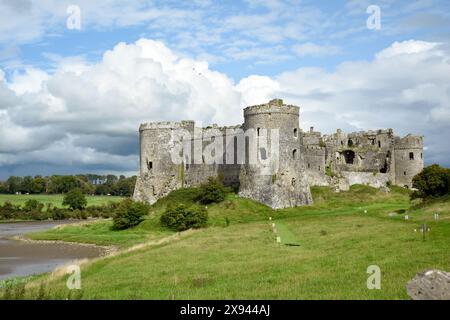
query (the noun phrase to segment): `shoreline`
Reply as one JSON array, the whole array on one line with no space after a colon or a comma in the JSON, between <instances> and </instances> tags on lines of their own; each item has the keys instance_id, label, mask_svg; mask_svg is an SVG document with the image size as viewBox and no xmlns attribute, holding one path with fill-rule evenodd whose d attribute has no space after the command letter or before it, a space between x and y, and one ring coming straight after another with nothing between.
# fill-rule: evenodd
<instances>
[{"instance_id":1,"label":"shoreline","mask_svg":"<svg viewBox=\"0 0 450 320\"><path fill-rule=\"evenodd\" d=\"M75 242L71 241L55 240L38 240L32 239L25 235L17 235L8 239L19 241L31 243L46 244L62 244L78 246L94 248L97 248L101 250L101 254L96 258L101 257L106 257L112 254L116 253L120 251L119 247L111 245L112 246L104 246L91 243ZM90 257L85 259L91 259Z\"/></svg>"}]
</instances>

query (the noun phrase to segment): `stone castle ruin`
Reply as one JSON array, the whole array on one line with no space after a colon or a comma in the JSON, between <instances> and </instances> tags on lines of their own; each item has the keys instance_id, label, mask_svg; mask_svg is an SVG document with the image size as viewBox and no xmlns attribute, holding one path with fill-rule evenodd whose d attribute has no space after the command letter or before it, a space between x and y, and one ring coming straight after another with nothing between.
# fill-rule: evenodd
<instances>
[{"instance_id":1,"label":"stone castle ruin","mask_svg":"<svg viewBox=\"0 0 450 320\"><path fill-rule=\"evenodd\" d=\"M220 178L224 185L234 188L240 195L263 203L275 209L304 205L312 203L310 186L314 185L335 187L336 191L347 190L351 184L365 184L377 187L385 187L391 184L412 187L412 177L423 169L423 137L409 135L403 138L395 136L392 129L345 134L339 130L331 135L323 135L311 128L309 132L302 132L299 126L299 106L285 105L281 99L275 99L266 104L251 106L244 109L244 124L228 127L220 127L216 125L204 128L197 128L194 121L144 123L140 127L140 173L137 180L133 199L153 203L176 189L201 185L210 177Z\"/></svg>"}]
</instances>

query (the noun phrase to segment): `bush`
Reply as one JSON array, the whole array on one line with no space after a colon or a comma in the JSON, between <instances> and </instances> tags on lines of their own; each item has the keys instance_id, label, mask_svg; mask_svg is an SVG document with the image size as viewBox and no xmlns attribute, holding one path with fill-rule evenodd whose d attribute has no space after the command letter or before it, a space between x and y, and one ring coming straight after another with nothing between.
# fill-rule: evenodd
<instances>
[{"instance_id":1,"label":"bush","mask_svg":"<svg viewBox=\"0 0 450 320\"><path fill-rule=\"evenodd\" d=\"M197 206L195 205L188 207L182 204L173 207L169 207L161 216L160 221L162 225L175 230L180 231L186 230L192 228L200 228L205 227L208 219L208 215L206 209L203 207Z\"/></svg>"},{"instance_id":2,"label":"bush","mask_svg":"<svg viewBox=\"0 0 450 320\"><path fill-rule=\"evenodd\" d=\"M113 218L113 229L120 230L129 228L137 225L144 220L144 216L148 214L149 210L149 206L147 204L140 202L136 202L131 199L126 199L121 201L118 206L115 210Z\"/></svg>"},{"instance_id":3,"label":"bush","mask_svg":"<svg viewBox=\"0 0 450 320\"><path fill-rule=\"evenodd\" d=\"M64 197L62 205L67 205L72 210L82 210L86 207L87 203L87 202L86 198L81 189L77 188L75 188L68 192Z\"/></svg>"},{"instance_id":4,"label":"bush","mask_svg":"<svg viewBox=\"0 0 450 320\"><path fill-rule=\"evenodd\" d=\"M44 207L44 205L37 200L35 199L30 199L26 201L23 208L23 211L28 212L32 211L36 211L41 212Z\"/></svg>"},{"instance_id":5,"label":"bush","mask_svg":"<svg viewBox=\"0 0 450 320\"><path fill-rule=\"evenodd\" d=\"M198 199L202 204L218 203L224 200L226 195L228 191L219 180L212 178L214 177L209 177L207 182L200 186L200 193Z\"/></svg>"},{"instance_id":6,"label":"bush","mask_svg":"<svg viewBox=\"0 0 450 320\"><path fill-rule=\"evenodd\" d=\"M422 198L437 197L445 195L450 193L450 169L444 168L436 164L434 164L425 168L418 174L413 178L413 187L418 190L412 194L412 198Z\"/></svg>"},{"instance_id":7,"label":"bush","mask_svg":"<svg viewBox=\"0 0 450 320\"><path fill-rule=\"evenodd\" d=\"M57 208L53 208L51 211L50 217L54 220L63 220L67 218L68 218L68 214L67 214L65 209Z\"/></svg>"}]
</instances>

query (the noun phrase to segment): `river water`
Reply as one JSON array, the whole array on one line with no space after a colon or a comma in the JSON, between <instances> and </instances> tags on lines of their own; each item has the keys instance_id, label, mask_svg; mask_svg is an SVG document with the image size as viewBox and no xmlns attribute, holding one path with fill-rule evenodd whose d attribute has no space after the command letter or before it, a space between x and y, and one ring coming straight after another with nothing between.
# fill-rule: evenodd
<instances>
[{"instance_id":1,"label":"river water","mask_svg":"<svg viewBox=\"0 0 450 320\"><path fill-rule=\"evenodd\" d=\"M101 248L81 245L57 243L40 243L16 240L10 238L34 232L47 230L57 225L69 223L66 221L40 221L38 222L0 223L0 280L10 278L16 276L24 276L52 271L57 267L61 265L68 264L72 261L79 259L97 257L101 255L103 251Z\"/></svg>"}]
</instances>

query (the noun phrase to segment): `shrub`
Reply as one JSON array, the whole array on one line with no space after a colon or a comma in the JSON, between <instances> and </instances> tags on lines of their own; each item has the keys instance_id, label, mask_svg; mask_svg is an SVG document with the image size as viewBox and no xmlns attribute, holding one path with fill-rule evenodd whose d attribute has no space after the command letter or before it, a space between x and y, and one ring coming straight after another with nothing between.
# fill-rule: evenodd
<instances>
[{"instance_id":1,"label":"shrub","mask_svg":"<svg viewBox=\"0 0 450 320\"><path fill-rule=\"evenodd\" d=\"M149 208L147 204L140 202L136 202L131 199L125 199L120 202L118 206L115 210L113 218L113 229L120 230L129 228L137 225L144 220L144 216L148 214Z\"/></svg>"},{"instance_id":2,"label":"shrub","mask_svg":"<svg viewBox=\"0 0 450 320\"><path fill-rule=\"evenodd\" d=\"M21 212L22 216L20 217L23 218L33 220L45 220L49 218L49 216L47 212L42 212L37 210L33 210L25 213Z\"/></svg>"},{"instance_id":3,"label":"shrub","mask_svg":"<svg viewBox=\"0 0 450 320\"><path fill-rule=\"evenodd\" d=\"M63 220L67 218L68 218L68 214L67 214L65 209L57 208L53 208L51 211L50 217L54 220Z\"/></svg>"},{"instance_id":4,"label":"shrub","mask_svg":"<svg viewBox=\"0 0 450 320\"><path fill-rule=\"evenodd\" d=\"M23 211L28 212L32 211L36 211L41 212L44 207L44 205L37 200L35 199L30 199L26 201L23 208Z\"/></svg>"},{"instance_id":5,"label":"shrub","mask_svg":"<svg viewBox=\"0 0 450 320\"><path fill-rule=\"evenodd\" d=\"M224 187L222 183L213 177L209 177L207 182L200 186L200 193L198 199L202 204L218 203L224 200L228 190Z\"/></svg>"},{"instance_id":6,"label":"shrub","mask_svg":"<svg viewBox=\"0 0 450 320\"><path fill-rule=\"evenodd\" d=\"M208 215L206 209L202 207L195 205L188 207L182 204L173 207L169 207L161 216L160 221L162 225L175 230L180 231L186 230L192 228L200 228L205 227L208 219Z\"/></svg>"},{"instance_id":7,"label":"shrub","mask_svg":"<svg viewBox=\"0 0 450 320\"><path fill-rule=\"evenodd\" d=\"M2 207L0 204L0 219L12 219L16 218L16 213L21 210L18 210L21 208L18 208L8 201L5 201L5 202Z\"/></svg>"},{"instance_id":8,"label":"shrub","mask_svg":"<svg viewBox=\"0 0 450 320\"><path fill-rule=\"evenodd\" d=\"M445 195L450 193L450 169L444 168L436 164L434 164L425 168L418 174L413 178L413 186L418 191L412 194L412 198L421 197L419 198L437 197Z\"/></svg>"},{"instance_id":9,"label":"shrub","mask_svg":"<svg viewBox=\"0 0 450 320\"><path fill-rule=\"evenodd\" d=\"M87 202L86 198L81 189L77 188L75 188L68 192L64 197L62 205L67 205L72 210L82 210L86 207L87 203Z\"/></svg>"}]
</instances>

